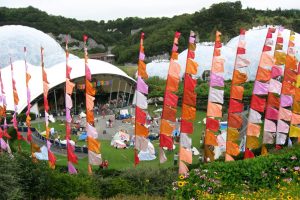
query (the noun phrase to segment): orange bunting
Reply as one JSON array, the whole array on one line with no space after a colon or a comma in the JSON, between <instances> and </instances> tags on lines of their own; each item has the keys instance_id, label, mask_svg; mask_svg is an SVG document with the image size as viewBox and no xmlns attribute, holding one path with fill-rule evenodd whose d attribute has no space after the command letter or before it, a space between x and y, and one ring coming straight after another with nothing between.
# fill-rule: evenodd
<instances>
[{"instance_id":1,"label":"orange bunting","mask_svg":"<svg viewBox=\"0 0 300 200\"><path fill-rule=\"evenodd\" d=\"M194 120L196 116L196 108L189 106L185 104L183 104L182 107L182 119L187 120Z\"/></svg>"},{"instance_id":2,"label":"orange bunting","mask_svg":"<svg viewBox=\"0 0 300 200\"><path fill-rule=\"evenodd\" d=\"M193 106L195 107L196 105L196 95L198 95L194 92L190 91L185 91L183 95L183 103L188 105Z\"/></svg>"},{"instance_id":3,"label":"orange bunting","mask_svg":"<svg viewBox=\"0 0 300 200\"><path fill-rule=\"evenodd\" d=\"M257 75L256 80L263 81L269 81L271 78L271 70L266 69L262 67L258 67Z\"/></svg>"},{"instance_id":4,"label":"orange bunting","mask_svg":"<svg viewBox=\"0 0 300 200\"><path fill-rule=\"evenodd\" d=\"M148 135L148 129L143 125L137 122L136 124L135 122L136 135L139 136L147 137Z\"/></svg>"},{"instance_id":5,"label":"orange bunting","mask_svg":"<svg viewBox=\"0 0 300 200\"><path fill-rule=\"evenodd\" d=\"M233 84L241 84L246 82L248 77L247 78L247 74L243 73L242 73L238 70L234 70L233 74L232 83Z\"/></svg>"},{"instance_id":6,"label":"orange bunting","mask_svg":"<svg viewBox=\"0 0 300 200\"><path fill-rule=\"evenodd\" d=\"M92 137L88 136L87 139L88 146L88 150L89 150L98 154L100 153L100 142Z\"/></svg>"},{"instance_id":7,"label":"orange bunting","mask_svg":"<svg viewBox=\"0 0 300 200\"><path fill-rule=\"evenodd\" d=\"M240 129L238 128L241 128L243 121L241 116L237 114L231 113L229 113L228 116L228 127Z\"/></svg>"},{"instance_id":8,"label":"orange bunting","mask_svg":"<svg viewBox=\"0 0 300 200\"><path fill-rule=\"evenodd\" d=\"M179 78L173 76L169 76L167 80L166 86L166 90L173 92L176 92L178 89L179 84L180 80Z\"/></svg>"},{"instance_id":9,"label":"orange bunting","mask_svg":"<svg viewBox=\"0 0 300 200\"><path fill-rule=\"evenodd\" d=\"M146 71L146 64L141 60L139 60L138 63L138 75L142 77L143 79L147 79L148 77L148 75Z\"/></svg>"},{"instance_id":10,"label":"orange bunting","mask_svg":"<svg viewBox=\"0 0 300 200\"><path fill-rule=\"evenodd\" d=\"M177 112L176 108L173 108L169 106L165 105L164 105L163 109L162 118L170 121L175 122L176 120L176 112Z\"/></svg>"},{"instance_id":11,"label":"orange bunting","mask_svg":"<svg viewBox=\"0 0 300 200\"><path fill-rule=\"evenodd\" d=\"M174 131L175 127L175 125L169 123L167 120L163 119L161 120L160 133L163 134L164 134L168 136L172 136L172 132Z\"/></svg>"},{"instance_id":12,"label":"orange bunting","mask_svg":"<svg viewBox=\"0 0 300 200\"><path fill-rule=\"evenodd\" d=\"M217 137L212 131L208 130L206 130L205 137L205 145L207 145L218 146Z\"/></svg>"},{"instance_id":13,"label":"orange bunting","mask_svg":"<svg viewBox=\"0 0 300 200\"><path fill-rule=\"evenodd\" d=\"M187 60L186 73L196 75L197 73L198 63L191 59L189 59Z\"/></svg>"},{"instance_id":14,"label":"orange bunting","mask_svg":"<svg viewBox=\"0 0 300 200\"><path fill-rule=\"evenodd\" d=\"M238 86L232 85L231 90L230 98L237 99L237 100L241 100L243 99L244 87L242 86Z\"/></svg>"},{"instance_id":15,"label":"orange bunting","mask_svg":"<svg viewBox=\"0 0 300 200\"><path fill-rule=\"evenodd\" d=\"M92 111L87 110L86 115L87 122L90 124L94 124L94 112Z\"/></svg>"},{"instance_id":16,"label":"orange bunting","mask_svg":"<svg viewBox=\"0 0 300 200\"><path fill-rule=\"evenodd\" d=\"M95 88L93 87L91 82L87 80L86 81L86 93L92 96L95 96L96 92Z\"/></svg>"},{"instance_id":17,"label":"orange bunting","mask_svg":"<svg viewBox=\"0 0 300 200\"><path fill-rule=\"evenodd\" d=\"M286 57L286 61L285 65L286 69L297 70L297 61L295 57L296 56L288 55Z\"/></svg>"},{"instance_id":18,"label":"orange bunting","mask_svg":"<svg viewBox=\"0 0 300 200\"><path fill-rule=\"evenodd\" d=\"M237 156L240 152L239 147L240 146L235 143L231 141L227 141L226 144L226 153L230 155Z\"/></svg>"},{"instance_id":19,"label":"orange bunting","mask_svg":"<svg viewBox=\"0 0 300 200\"><path fill-rule=\"evenodd\" d=\"M282 83L282 94L287 95L294 95L295 93L295 87L292 83L284 81ZM287 68L286 70L288 70Z\"/></svg>"}]
</instances>

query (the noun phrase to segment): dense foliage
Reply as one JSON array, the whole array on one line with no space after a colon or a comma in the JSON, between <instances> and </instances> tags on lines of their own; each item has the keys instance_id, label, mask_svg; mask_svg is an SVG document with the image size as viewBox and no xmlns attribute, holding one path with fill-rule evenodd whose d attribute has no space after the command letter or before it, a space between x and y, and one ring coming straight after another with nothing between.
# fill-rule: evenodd
<instances>
[{"instance_id":1,"label":"dense foliage","mask_svg":"<svg viewBox=\"0 0 300 200\"><path fill-rule=\"evenodd\" d=\"M205 164L198 166L190 172L190 174L185 177L180 177L178 181L173 182L173 187L170 191L172 197L178 197L175 199L184 199L199 198L206 194L218 194L214 196L215 198L219 194L230 193L238 194L246 197L252 193L265 190L276 190L284 185L287 190L290 185L299 185L300 181L300 166L299 162L300 156L300 152L299 145L291 149L285 149L278 152L274 152L266 157L262 156L253 159L234 161L236 162L217 162ZM298 193L296 197L300 197L299 190Z\"/></svg>"},{"instance_id":2,"label":"dense foliage","mask_svg":"<svg viewBox=\"0 0 300 200\"><path fill-rule=\"evenodd\" d=\"M174 33L176 31L180 31L182 36L179 42L179 52L187 48L187 38L191 29L197 32L200 41L214 41L214 34L216 30L223 32L223 41L227 42L231 38L239 34L239 27L250 28L254 26L269 24L282 25L299 33L300 29L300 10L281 10L280 8L274 11L268 10L242 9L241 2L230 2L214 4L208 9L203 8L194 14L185 14L169 18L165 17L161 18L147 18L143 19L136 17L130 17L123 19L110 20L106 22L102 20L98 22L89 20L85 21L80 21L59 16L53 16L32 7L14 9L0 8L0 25L17 24L29 26L36 28L45 32L57 35L61 33L67 34L68 32L73 37L82 41L82 35L87 34L99 43L104 45L105 47L114 46L113 52L116 56L117 63L136 62L138 51L139 35L131 33L132 29L138 31L142 30L146 33L145 46L147 56L154 56L170 52Z\"/></svg>"}]
</instances>

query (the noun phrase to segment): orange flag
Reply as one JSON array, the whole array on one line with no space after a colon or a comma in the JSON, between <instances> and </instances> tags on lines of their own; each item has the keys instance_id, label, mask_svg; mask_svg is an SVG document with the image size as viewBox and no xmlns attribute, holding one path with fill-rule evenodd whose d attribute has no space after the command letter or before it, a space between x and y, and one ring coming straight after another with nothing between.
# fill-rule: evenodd
<instances>
[{"instance_id":1,"label":"orange flag","mask_svg":"<svg viewBox=\"0 0 300 200\"><path fill-rule=\"evenodd\" d=\"M286 57L286 61L285 65L286 69L296 70L297 68L297 61L295 57L296 56L288 55Z\"/></svg>"},{"instance_id":2,"label":"orange flag","mask_svg":"<svg viewBox=\"0 0 300 200\"><path fill-rule=\"evenodd\" d=\"M186 73L187 73L195 75L197 74L197 71L198 63L192 60L193 59L189 59L187 60Z\"/></svg>"},{"instance_id":3,"label":"orange flag","mask_svg":"<svg viewBox=\"0 0 300 200\"><path fill-rule=\"evenodd\" d=\"M86 115L87 122L91 124L94 124L94 115L93 111L87 110Z\"/></svg>"},{"instance_id":4,"label":"orange flag","mask_svg":"<svg viewBox=\"0 0 300 200\"><path fill-rule=\"evenodd\" d=\"M295 89L294 85L293 85L289 82L283 81L282 84L282 94L289 95L294 95L295 93ZM288 70L287 68L286 70Z\"/></svg>"},{"instance_id":5,"label":"orange flag","mask_svg":"<svg viewBox=\"0 0 300 200\"><path fill-rule=\"evenodd\" d=\"M187 120L194 120L196 116L196 108L194 107L189 106L185 104L183 104L182 107L182 119Z\"/></svg>"},{"instance_id":6,"label":"orange flag","mask_svg":"<svg viewBox=\"0 0 300 200\"><path fill-rule=\"evenodd\" d=\"M218 146L217 137L214 133L207 129L205 135L205 145L207 145Z\"/></svg>"},{"instance_id":7,"label":"orange flag","mask_svg":"<svg viewBox=\"0 0 300 200\"><path fill-rule=\"evenodd\" d=\"M253 149L255 149L259 147L259 139L255 136L247 136L246 143L246 148Z\"/></svg>"},{"instance_id":8,"label":"orange flag","mask_svg":"<svg viewBox=\"0 0 300 200\"><path fill-rule=\"evenodd\" d=\"M232 128L237 128L237 129L241 128L243 121L241 116L237 114L231 113L229 113L228 116L228 126Z\"/></svg>"},{"instance_id":9,"label":"orange flag","mask_svg":"<svg viewBox=\"0 0 300 200\"><path fill-rule=\"evenodd\" d=\"M233 74L232 83L233 84L241 84L246 82L247 80L247 74L243 73L242 73L238 70L234 70Z\"/></svg>"},{"instance_id":10,"label":"orange flag","mask_svg":"<svg viewBox=\"0 0 300 200\"><path fill-rule=\"evenodd\" d=\"M273 57L266 52L263 52L261 56L261 59L259 65L261 67L265 67L269 66L270 67L274 65L274 61Z\"/></svg>"},{"instance_id":11,"label":"orange flag","mask_svg":"<svg viewBox=\"0 0 300 200\"><path fill-rule=\"evenodd\" d=\"M224 71L224 60L225 62L224 58L220 57L214 57L213 60L212 68L211 71L215 73L223 73Z\"/></svg>"},{"instance_id":12,"label":"orange flag","mask_svg":"<svg viewBox=\"0 0 300 200\"><path fill-rule=\"evenodd\" d=\"M189 164L192 164L192 151L184 148L182 147L180 147L179 154L180 161L183 161Z\"/></svg>"},{"instance_id":13,"label":"orange flag","mask_svg":"<svg viewBox=\"0 0 300 200\"><path fill-rule=\"evenodd\" d=\"M163 119L162 118L161 123L160 130L161 134L164 134L168 136L172 136L172 132L174 131L175 127L175 125L169 123L167 120Z\"/></svg>"},{"instance_id":14,"label":"orange flag","mask_svg":"<svg viewBox=\"0 0 300 200\"><path fill-rule=\"evenodd\" d=\"M14 102L15 105L18 105L19 99L18 95L16 90L13 90L13 94Z\"/></svg>"},{"instance_id":15,"label":"orange flag","mask_svg":"<svg viewBox=\"0 0 300 200\"><path fill-rule=\"evenodd\" d=\"M167 120L171 120L169 121L175 122L176 120L176 112L177 112L176 108L173 108L169 106L165 105L164 105L163 109L162 118L166 119Z\"/></svg>"},{"instance_id":16,"label":"orange flag","mask_svg":"<svg viewBox=\"0 0 300 200\"><path fill-rule=\"evenodd\" d=\"M275 52L275 64L277 65L281 65L285 64L286 58L286 54L284 52L276 51ZM280 46L277 47L280 49Z\"/></svg>"},{"instance_id":17,"label":"orange flag","mask_svg":"<svg viewBox=\"0 0 300 200\"><path fill-rule=\"evenodd\" d=\"M176 62L172 60L171 59L170 63L168 75L171 76L179 78L180 76L180 72L181 68L179 64Z\"/></svg>"},{"instance_id":18,"label":"orange flag","mask_svg":"<svg viewBox=\"0 0 300 200\"><path fill-rule=\"evenodd\" d=\"M183 103L188 105L193 106L195 107L196 105L196 93L191 91L185 91L183 95Z\"/></svg>"},{"instance_id":19,"label":"orange flag","mask_svg":"<svg viewBox=\"0 0 300 200\"><path fill-rule=\"evenodd\" d=\"M88 150L92 151L98 154L100 153L100 142L95 139L92 137L88 136L87 139L88 146Z\"/></svg>"},{"instance_id":20,"label":"orange flag","mask_svg":"<svg viewBox=\"0 0 300 200\"><path fill-rule=\"evenodd\" d=\"M278 109L279 109L280 102L280 98L276 96L272 93L269 93L268 98L268 105L272 106Z\"/></svg>"},{"instance_id":21,"label":"orange flag","mask_svg":"<svg viewBox=\"0 0 300 200\"><path fill-rule=\"evenodd\" d=\"M271 70L266 69L262 67L258 67L257 78L257 80L262 81L269 81L271 78Z\"/></svg>"},{"instance_id":22,"label":"orange flag","mask_svg":"<svg viewBox=\"0 0 300 200\"><path fill-rule=\"evenodd\" d=\"M234 161L234 158L228 154L226 152L225 157L225 161Z\"/></svg>"},{"instance_id":23,"label":"orange flag","mask_svg":"<svg viewBox=\"0 0 300 200\"><path fill-rule=\"evenodd\" d=\"M172 76L169 76L167 80L166 86L166 90L174 92L176 92L178 89L180 79L176 77Z\"/></svg>"},{"instance_id":24,"label":"orange flag","mask_svg":"<svg viewBox=\"0 0 300 200\"><path fill-rule=\"evenodd\" d=\"M148 129L143 125L137 122L135 125L136 125L136 135L146 137L148 136Z\"/></svg>"},{"instance_id":25,"label":"orange flag","mask_svg":"<svg viewBox=\"0 0 300 200\"><path fill-rule=\"evenodd\" d=\"M143 61L139 60L138 63L138 75L142 77L143 79L147 79L148 77L148 75L146 71L146 65Z\"/></svg>"},{"instance_id":26,"label":"orange flag","mask_svg":"<svg viewBox=\"0 0 300 200\"><path fill-rule=\"evenodd\" d=\"M230 98L232 98L236 99L241 100L243 99L244 87L242 86L234 86L234 84L231 88L231 93Z\"/></svg>"},{"instance_id":27,"label":"orange flag","mask_svg":"<svg viewBox=\"0 0 300 200\"><path fill-rule=\"evenodd\" d=\"M93 87L91 82L87 80L86 81L86 93L92 96L95 96L96 92L95 88Z\"/></svg>"},{"instance_id":28,"label":"orange flag","mask_svg":"<svg viewBox=\"0 0 300 200\"><path fill-rule=\"evenodd\" d=\"M295 125L300 124L300 115L298 114L292 113L292 118L291 123L293 124L297 124Z\"/></svg>"},{"instance_id":29,"label":"orange flag","mask_svg":"<svg viewBox=\"0 0 300 200\"><path fill-rule=\"evenodd\" d=\"M207 116L212 117L220 117L221 119L222 115L222 105L214 103L208 102Z\"/></svg>"},{"instance_id":30,"label":"orange flag","mask_svg":"<svg viewBox=\"0 0 300 200\"><path fill-rule=\"evenodd\" d=\"M259 137L260 133L261 126L256 124L250 123L250 122L248 123L247 134L248 136L252 136Z\"/></svg>"},{"instance_id":31,"label":"orange flag","mask_svg":"<svg viewBox=\"0 0 300 200\"><path fill-rule=\"evenodd\" d=\"M293 113L300 114L300 102L294 102L293 105L292 109Z\"/></svg>"},{"instance_id":32,"label":"orange flag","mask_svg":"<svg viewBox=\"0 0 300 200\"><path fill-rule=\"evenodd\" d=\"M71 80L67 79L66 80L66 93L70 95L72 95L73 89L75 85L75 83L69 81Z\"/></svg>"},{"instance_id":33,"label":"orange flag","mask_svg":"<svg viewBox=\"0 0 300 200\"><path fill-rule=\"evenodd\" d=\"M240 152L239 147L236 143L229 141L227 141L226 144L226 149L227 147L226 152L230 155L237 156Z\"/></svg>"}]
</instances>

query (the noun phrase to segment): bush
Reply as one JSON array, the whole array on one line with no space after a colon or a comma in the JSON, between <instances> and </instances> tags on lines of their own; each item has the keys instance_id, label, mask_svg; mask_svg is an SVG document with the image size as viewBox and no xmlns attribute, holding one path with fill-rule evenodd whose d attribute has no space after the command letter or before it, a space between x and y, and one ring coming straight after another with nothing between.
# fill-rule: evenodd
<instances>
[{"instance_id":1,"label":"bush","mask_svg":"<svg viewBox=\"0 0 300 200\"><path fill-rule=\"evenodd\" d=\"M265 157L264 156L260 156L254 159L242 160L231 162L218 162L203 164L197 168L192 170L189 175L181 180L173 182L173 188L169 190L172 197L182 197L185 199L195 197L199 193L218 193L216 194L225 193L244 193L255 192L262 189L276 189L277 186L283 182L287 182L296 184L300 183L299 175L300 173L299 166L300 152L299 145L291 149L285 149L275 154L271 154Z\"/></svg>"}]
</instances>

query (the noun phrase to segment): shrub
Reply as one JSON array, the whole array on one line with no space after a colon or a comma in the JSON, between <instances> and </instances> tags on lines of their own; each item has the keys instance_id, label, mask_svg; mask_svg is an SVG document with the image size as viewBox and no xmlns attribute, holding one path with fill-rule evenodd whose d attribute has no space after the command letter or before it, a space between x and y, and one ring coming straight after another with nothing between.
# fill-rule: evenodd
<instances>
[{"instance_id":1,"label":"shrub","mask_svg":"<svg viewBox=\"0 0 300 200\"><path fill-rule=\"evenodd\" d=\"M244 193L255 192L262 189L274 189L283 182L288 182L298 184L300 181L299 176L300 172L299 167L300 152L299 145L291 149L285 149L275 154L271 154L266 156L260 156L254 159L242 160L231 162L218 162L203 164L192 170L189 175L181 180L173 182L173 187L169 190L172 197L181 197L190 199L199 193L229 193L227 192L236 193Z\"/></svg>"}]
</instances>

